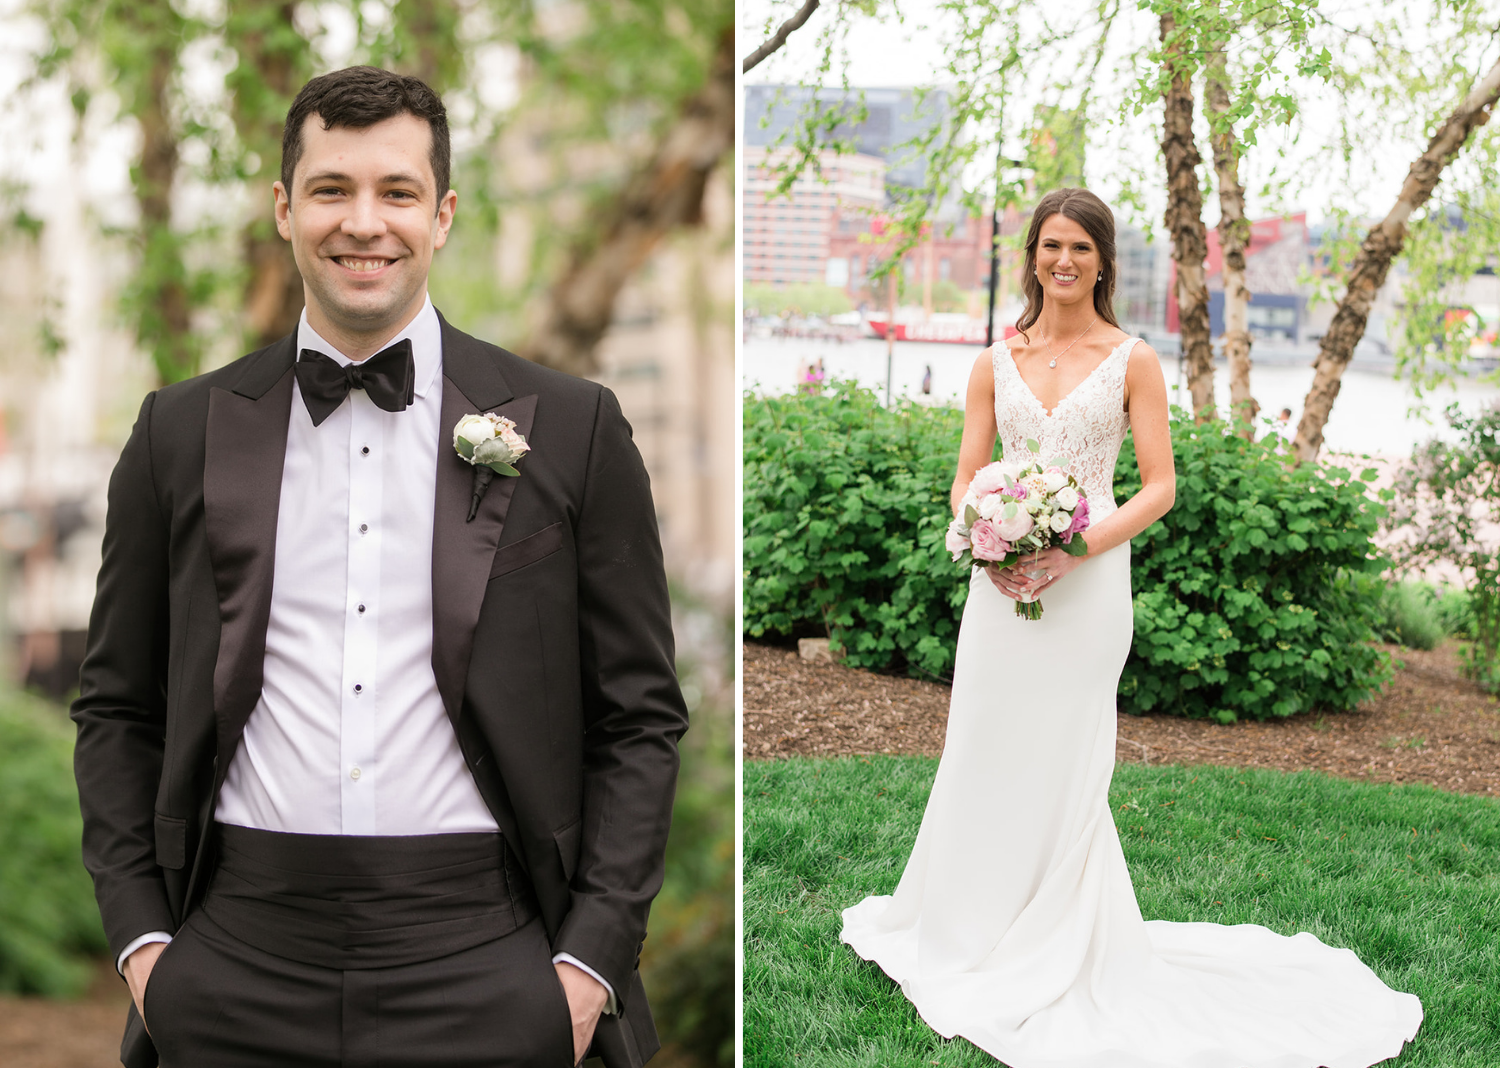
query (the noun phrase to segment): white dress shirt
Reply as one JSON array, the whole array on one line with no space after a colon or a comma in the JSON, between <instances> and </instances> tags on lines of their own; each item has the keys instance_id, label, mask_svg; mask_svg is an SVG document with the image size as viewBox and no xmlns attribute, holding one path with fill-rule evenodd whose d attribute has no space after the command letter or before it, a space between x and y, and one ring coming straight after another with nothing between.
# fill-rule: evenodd
<instances>
[{"instance_id":1,"label":"white dress shirt","mask_svg":"<svg viewBox=\"0 0 1500 1068\"><path fill-rule=\"evenodd\" d=\"M226 774L214 817L219 822L277 832L372 836L499 831L460 751L433 673L432 546L437 452L449 435L440 432L442 347L439 321L430 299L410 324L386 344L410 338L415 366L414 402L403 412L385 412L358 388L320 425L314 426L295 381L283 468L262 692ZM318 350L345 367L353 362L311 328L303 311L296 348ZM147 942L171 940L163 931L133 940L119 961ZM578 966L610 989L598 973L566 953L556 957Z\"/></svg>"},{"instance_id":2,"label":"white dress shirt","mask_svg":"<svg viewBox=\"0 0 1500 1068\"><path fill-rule=\"evenodd\" d=\"M274 575L261 694L225 778L215 817L220 822L272 831L312 834L405 835L499 830L465 763L438 689L432 666L432 530L442 392L440 323L430 303L388 345L409 337L416 369L414 402L403 412L385 412L358 389L316 428L294 382L277 526ZM315 349L344 366L353 363L309 326L304 312L297 349Z\"/></svg>"}]
</instances>

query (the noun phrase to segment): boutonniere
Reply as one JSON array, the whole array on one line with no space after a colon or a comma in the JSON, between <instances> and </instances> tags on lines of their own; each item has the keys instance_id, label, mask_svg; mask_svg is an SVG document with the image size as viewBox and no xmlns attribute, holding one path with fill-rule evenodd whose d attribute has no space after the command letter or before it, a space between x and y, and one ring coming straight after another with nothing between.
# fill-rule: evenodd
<instances>
[{"instance_id":1,"label":"boutonniere","mask_svg":"<svg viewBox=\"0 0 1500 1068\"><path fill-rule=\"evenodd\" d=\"M514 465L531 449L524 437L515 430L516 423L508 418L489 413L464 415L454 427L454 447L459 457L473 466L473 494L466 522L474 519L483 496L496 473L514 477L520 474Z\"/></svg>"}]
</instances>

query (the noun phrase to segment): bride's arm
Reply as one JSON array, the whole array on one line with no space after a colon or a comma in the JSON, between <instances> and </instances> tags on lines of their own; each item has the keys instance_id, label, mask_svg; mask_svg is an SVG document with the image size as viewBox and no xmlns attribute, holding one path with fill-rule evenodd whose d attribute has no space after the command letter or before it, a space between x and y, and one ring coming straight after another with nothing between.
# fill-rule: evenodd
<instances>
[{"instance_id":1,"label":"bride's arm","mask_svg":"<svg viewBox=\"0 0 1500 1068\"><path fill-rule=\"evenodd\" d=\"M1125 396L1143 487L1112 514L1087 532L1088 556L1097 556L1133 538L1170 510L1175 500L1175 470L1170 437L1167 390L1157 354L1144 341L1135 346L1128 358Z\"/></svg>"},{"instance_id":2,"label":"bride's arm","mask_svg":"<svg viewBox=\"0 0 1500 1068\"><path fill-rule=\"evenodd\" d=\"M997 431L995 412L994 377L991 349L985 349L974 364L967 388L964 425L957 469L950 496L951 511L956 515L959 504L977 471L991 462Z\"/></svg>"}]
</instances>

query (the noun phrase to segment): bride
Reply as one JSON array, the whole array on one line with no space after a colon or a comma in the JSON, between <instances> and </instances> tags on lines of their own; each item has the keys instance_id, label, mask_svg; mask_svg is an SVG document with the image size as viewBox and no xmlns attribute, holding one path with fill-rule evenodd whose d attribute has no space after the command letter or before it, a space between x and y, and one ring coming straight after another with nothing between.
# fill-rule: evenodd
<instances>
[{"instance_id":1,"label":"bride","mask_svg":"<svg viewBox=\"0 0 1500 1068\"><path fill-rule=\"evenodd\" d=\"M1028 456L1027 438L1041 442L1041 456L1064 455L1087 492L1092 521L1083 558L1051 548L1018 568L975 570L959 636L945 748L914 847L894 896L873 896L844 911L843 940L895 979L926 1022L945 1037L961 1035L1013 1068L1363 1068L1397 1055L1422 1022L1419 999L1390 989L1349 950L1329 947L1307 932L1287 938L1260 926L1143 921L1111 815L1108 792L1115 757L1116 687L1133 638L1129 541L1171 508L1175 492L1166 387L1155 351L1120 330L1111 309L1116 273L1113 215L1097 196L1077 188L1058 190L1041 199L1027 234L1022 333L981 355L968 383L963 437L952 497L955 510L976 470L989 462L997 432L1007 458ZM1116 508L1111 476L1127 426L1134 436L1143 488ZM1015 615L1011 600L1041 595L1046 613L1036 622Z\"/></svg>"}]
</instances>

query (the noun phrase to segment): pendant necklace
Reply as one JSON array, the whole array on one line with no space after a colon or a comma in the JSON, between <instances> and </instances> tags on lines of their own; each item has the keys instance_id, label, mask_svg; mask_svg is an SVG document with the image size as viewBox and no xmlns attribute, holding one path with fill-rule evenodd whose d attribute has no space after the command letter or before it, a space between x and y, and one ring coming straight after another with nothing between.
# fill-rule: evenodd
<instances>
[{"instance_id":1,"label":"pendant necklace","mask_svg":"<svg viewBox=\"0 0 1500 1068\"><path fill-rule=\"evenodd\" d=\"M1092 327L1098 320L1097 314L1095 318L1076 339L1060 352L1054 355L1049 363L1049 368L1055 368L1057 364L1057 359L1086 335Z\"/></svg>"}]
</instances>

